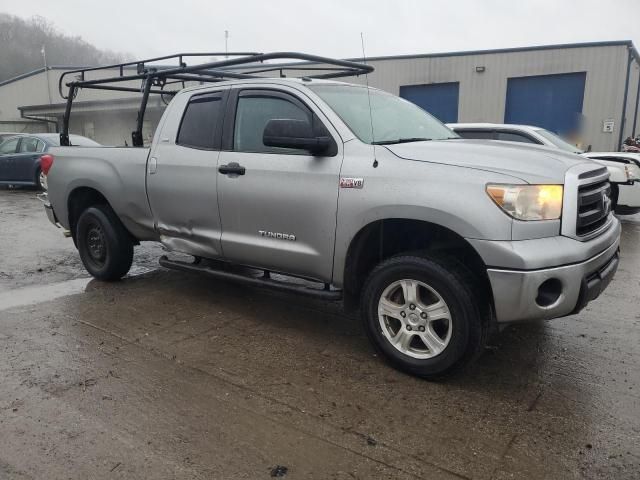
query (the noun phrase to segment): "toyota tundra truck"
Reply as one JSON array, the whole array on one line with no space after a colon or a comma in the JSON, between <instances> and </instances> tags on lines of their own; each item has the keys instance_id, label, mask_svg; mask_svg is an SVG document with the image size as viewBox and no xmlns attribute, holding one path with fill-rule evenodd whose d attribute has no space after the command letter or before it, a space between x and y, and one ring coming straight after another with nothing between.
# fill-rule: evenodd
<instances>
[{"instance_id":1,"label":"toyota tundra truck","mask_svg":"<svg viewBox=\"0 0 640 480\"><path fill-rule=\"evenodd\" d=\"M557 318L577 313L605 289L618 267L621 226L612 213L607 169L582 156L529 146L463 139L419 107L396 96L374 88L315 77L273 78L243 74L231 80L206 83L177 91L162 116L150 146L114 148L69 146L53 148L44 160L49 188L45 209L49 219L73 239L86 270L98 280L115 281L126 275L132 264L134 246L145 240L159 242L169 251L192 255L193 261L160 258L164 267L202 273L243 285L277 289L343 303L348 310L358 311L370 341L394 367L434 380L452 374L473 361L482 352L490 330L510 323Z\"/></svg>"}]
</instances>

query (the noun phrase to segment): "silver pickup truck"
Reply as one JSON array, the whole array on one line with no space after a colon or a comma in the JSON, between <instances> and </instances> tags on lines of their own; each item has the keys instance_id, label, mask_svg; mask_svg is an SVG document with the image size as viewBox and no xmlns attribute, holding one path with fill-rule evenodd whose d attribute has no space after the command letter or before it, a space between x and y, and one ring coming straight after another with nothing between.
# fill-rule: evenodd
<instances>
[{"instance_id":1,"label":"silver pickup truck","mask_svg":"<svg viewBox=\"0 0 640 480\"><path fill-rule=\"evenodd\" d=\"M116 280L128 273L135 245L142 241L159 241L169 250L193 255L193 263L161 258L165 267L201 272L229 280L302 293L359 308L366 332L374 345L394 366L424 378L440 378L458 370L481 354L490 328L513 322L560 317L576 313L604 290L618 267L620 223L610 212L608 173L604 167L579 156L522 145L463 140L429 114L403 99L376 89L328 80L276 78L244 78L180 90L166 109L149 148L105 148L61 147L52 149L48 171L49 201L45 206L49 219L72 236L87 271L100 280Z\"/></svg>"}]
</instances>

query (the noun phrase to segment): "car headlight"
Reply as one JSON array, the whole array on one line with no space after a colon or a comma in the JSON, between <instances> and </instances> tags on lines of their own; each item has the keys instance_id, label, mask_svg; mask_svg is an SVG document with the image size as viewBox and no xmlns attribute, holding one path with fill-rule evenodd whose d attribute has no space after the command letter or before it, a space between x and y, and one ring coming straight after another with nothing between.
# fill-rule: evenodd
<instances>
[{"instance_id":1,"label":"car headlight","mask_svg":"<svg viewBox=\"0 0 640 480\"><path fill-rule=\"evenodd\" d=\"M640 180L640 179L637 173L637 167L635 168L631 165L625 165L624 167L626 175L628 181L633 181Z\"/></svg>"},{"instance_id":2,"label":"car headlight","mask_svg":"<svg viewBox=\"0 0 640 480\"><path fill-rule=\"evenodd\" d=\"M559 219L562 211L563 191L563 185L513 185L489 184L486 188L488 195L502 210L515 219L528 221L535 220L550 220Z\"/></svg>"}]
</instances>

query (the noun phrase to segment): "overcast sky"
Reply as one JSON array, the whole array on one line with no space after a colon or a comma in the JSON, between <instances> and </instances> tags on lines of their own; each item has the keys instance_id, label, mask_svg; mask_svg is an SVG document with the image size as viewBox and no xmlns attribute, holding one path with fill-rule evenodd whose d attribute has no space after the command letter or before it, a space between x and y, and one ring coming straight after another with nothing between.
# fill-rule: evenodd
<instances>
[{"instance_id":1,"label":"overcast sky","mask_svg":"<svg viewBox=\"0 0 640 480\"><path fill-rule=\"evenodd\" d=\"M0 0L0 10L23 17L40 15L52 21L60 31L70 35L78 35L98 47L128 53L137 58L188 51L224 51L224 31L229 30L229 51L299 51L337 57L361 57L360 31L364 33L367 56L440 52L593 41L631 39L640 48L640 0L634 0L382 0L317 0L313 1L243 0L173 0L169 1L129 0Z\"/></svg>"}]
</instances>

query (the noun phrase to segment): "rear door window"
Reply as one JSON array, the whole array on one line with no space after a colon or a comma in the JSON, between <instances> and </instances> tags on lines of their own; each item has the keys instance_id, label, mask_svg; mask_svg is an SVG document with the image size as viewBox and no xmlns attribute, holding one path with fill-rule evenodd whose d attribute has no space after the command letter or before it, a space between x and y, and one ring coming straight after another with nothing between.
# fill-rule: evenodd
<instances>
[{"instance_id":1,"label":"rear door window","mask_svg":"<svg viewBox=\"0 0 640 480\"><path fill-rule=\"evenodd\" d=\"M486 139L491 140L495 139L493 130L457 130L456 128L455 132L463 138L466 139Z\"/></svg>"},{"instance_id":2,"label":"rear door window","mask_svg":"<svg viewBox=\"0 0 640 480\"><path fill-rule=\"evenodd\" d=\"M497 131L497 140L515 142L527 143L534 144L539 144L533 139L525 134L517 132L501 131Z\"/></svg>"},{"instance_id":3,"label":"rear door window","mask_svg":"<svg viewBox=\"0 0 640 480\"><path fill-rule=\"evenodd\" d=\"M21 138L16 138L8 140L0 145L0 155L13 154L17 152L20 139Z\"/></svg>"},{"instance_id":4,"label":"rear door window","mask_svg":"<svg viewBox=\"0 0 640 480\"><path fill-rule=\"evenodd\" d=\"M35 153L39 151L39 139L32 137L23 137L19 147L18 153Z\"/></svg>"},{"instance_id":5,"label":"rear door window","mask_svg":"<svg viewBox=\"0 0 640 480\"><path fill-rule=\"evenodd\" d=\"M185 110L178 134L176 143L183 146L192 148L212 150L218 148L216 132L220 123L223 110L223 92L216 92L192 97Z\"/></svg>"}]
</instances>

